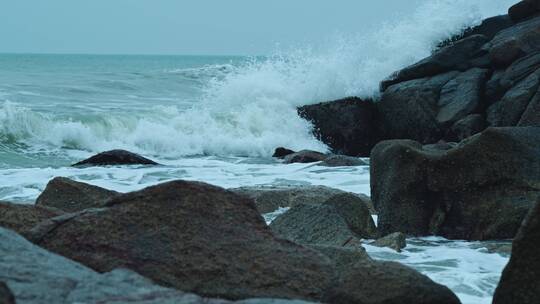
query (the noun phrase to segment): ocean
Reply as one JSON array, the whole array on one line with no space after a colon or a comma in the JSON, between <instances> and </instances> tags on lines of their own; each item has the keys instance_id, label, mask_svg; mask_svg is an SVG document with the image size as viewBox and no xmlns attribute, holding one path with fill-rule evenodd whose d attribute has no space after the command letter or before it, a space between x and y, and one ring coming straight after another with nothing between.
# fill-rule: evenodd
<instances>
[{"instance_id":1,"label":"ocean","mask_svg":"<svg viewBox=\"0 0 540 304\"><path fill-rule=\"evenodd\" d=\"M32 203L52 177L63 176L122 192L131 191L174 179L199 180L227 188L257 185L323 185L357 193L370 194L369 167L327 168L303 164L285 165L270 157L276 147L283 146L294 150L309 149L327 152L328 148L313 136L311 124L297 116L295 107L350 96L377 97L379 82L393 72L428 55L439 42L490 16L502 13L514 1L463 1L436 0L423 3L412 16L392 15L370 28L353 35L331 38L324 46L308 47L281 51L269 56L252 57L232 56L75 55L35 54L0 54L0 199L23 204ZM489 303L508 256L489 252L484 243L453 241L433 237L409 240L409 247L400 254L388 250L365 246L374 258L399 261L413 267L455 291L464 303ZM156 167L71 168L70 164L102 151L119 148L142 154L164 165Z\"/></svg>"}]
</instances>

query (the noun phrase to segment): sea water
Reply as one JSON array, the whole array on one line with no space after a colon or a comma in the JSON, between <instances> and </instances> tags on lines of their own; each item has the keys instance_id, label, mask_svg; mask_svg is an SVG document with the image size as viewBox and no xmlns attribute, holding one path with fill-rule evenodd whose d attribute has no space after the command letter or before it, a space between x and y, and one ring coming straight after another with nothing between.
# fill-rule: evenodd
<instances>
[{"instance_id":1,"label":"sea water","mask_svg":"<svg viewBox=\"0 0 540 304\"><path fill-rule=\"evenodd\" d=\"M310 164L284 165L270 156L278 145L294 149L310 149L327 152L328 148L313 137L311 124L297 116L296 107L353 95L377 98L379 82L393 72L430 54L439 42L490 16L502 13L515 1L469 0L429 0L422 3L412 15L388 14L379 23L358 29L357 34L328 39L326 44L279 52L263 57L52 55L0 54L0 199L21 203L32 203L52 177L62 176L123 192L131 191L174 179L199 180L227 188L256 185L323 185L357 193L369 194L369 167L326 168ZM365 245L374 258L400 261L415 268L455 291L465 303L489 303L500 274L509 256L489 252L479 244L433 238L409 239L409 247L401 254ZM98 152L117 148L129 150L153 159L163 165L155 167L72 168L68 165Z\"/></svg>"}]
</instances>

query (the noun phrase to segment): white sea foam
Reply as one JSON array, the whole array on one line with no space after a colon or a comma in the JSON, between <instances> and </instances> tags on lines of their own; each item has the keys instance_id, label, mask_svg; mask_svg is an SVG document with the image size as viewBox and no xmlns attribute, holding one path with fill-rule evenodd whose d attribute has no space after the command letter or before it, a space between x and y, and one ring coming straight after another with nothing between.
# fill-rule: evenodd
<instances>
[{"instance_id":1,"label":"white sea foam","mask_svg":"<svg viewBox=\"0 0 540 304\"><path fill-rule=\"evenodd\" d=\"M305 148L323 151L328 149L311 135L311 124L297 117L296 106L353 95L368 97L377 95L379 82L393 72L428 55L438 42L489 16L504 12L513 0L496 1L488 0L425 0L412 15L391 15L381 18L381 23L360 30L358 35L330 39L326 46L315 50L308 47L236 66L205 67L199 71L205 73L210 69L221 73L207 83L199 102L189 109L169 105L165 107L146 106L147 110L137 114L124 114L122 110L97 111L100 117L95 119L72 118L38 112L20 105L7 103L0 107L0 139L7 138L36 146L60 149L65 147L97 152L108 148L126 148L136 152L165 157L176 157L188 155L213 155L268 156L277 146L286 146L295 149Z\"/></svg>"}]
</instances>

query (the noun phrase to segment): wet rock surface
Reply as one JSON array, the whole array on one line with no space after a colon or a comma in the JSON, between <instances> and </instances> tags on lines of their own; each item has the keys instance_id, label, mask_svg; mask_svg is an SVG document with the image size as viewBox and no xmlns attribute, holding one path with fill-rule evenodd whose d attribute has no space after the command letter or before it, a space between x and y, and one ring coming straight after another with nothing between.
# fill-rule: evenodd
<instances>
[{"instance_id":1,"label":"wet rock surface","mask_svg":"<svg viewBox=\"0 0 540 304\"><path fill-rule=\"evenodd\" d=\"M75 167L102 166L130 165L158 165L158 163L134 153L124 150L112 150L100 153L89 158L79 162L73 165Z\"/></svg>"},{"instance_id":2,"label":"wet rock surface","mask_svg":"<svg viewBox=\"0 0 540 304\"><path fill-rule=\"evenodd\" d=\"M17 232L23 234L42 221L62 214L63 212L55 209L37 206L17 204L6 202L0 202L0 227L8 228Z\"/></svg>"},{"instance_id":3,"label":"wet rock surface","mask_svg":"<svg viewBox=\"0 0 540 304\"><path fill-rule=\"evenodd\" d=\"M120 193L84 183L75 181L62 177L58 177L51 180L36 201L36 205L56 208L66 212L75 212L90 208L99 208L105 206L107 201L116 196L120 195Z\"/></svg>"}]
</instances>

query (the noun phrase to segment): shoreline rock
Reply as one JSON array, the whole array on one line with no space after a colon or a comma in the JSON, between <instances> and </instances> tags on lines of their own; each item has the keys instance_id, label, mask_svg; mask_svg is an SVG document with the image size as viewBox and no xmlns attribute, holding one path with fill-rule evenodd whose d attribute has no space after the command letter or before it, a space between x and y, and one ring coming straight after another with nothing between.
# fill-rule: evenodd
<instances>
[{"instance_id":1,"label":"shoreline rock","mask_svg":"<svg viewBox=\"0 0 540 304\"><path fill-rule=\"evenodd\" d=\"M76 163L71 166L76 167L103 166L131 165L159 165L159 164L147 158L141 156L137 154L124 150L116 149L118 150L112 150L100 153L82 161Z\"/></svg>"}]
</instances>

